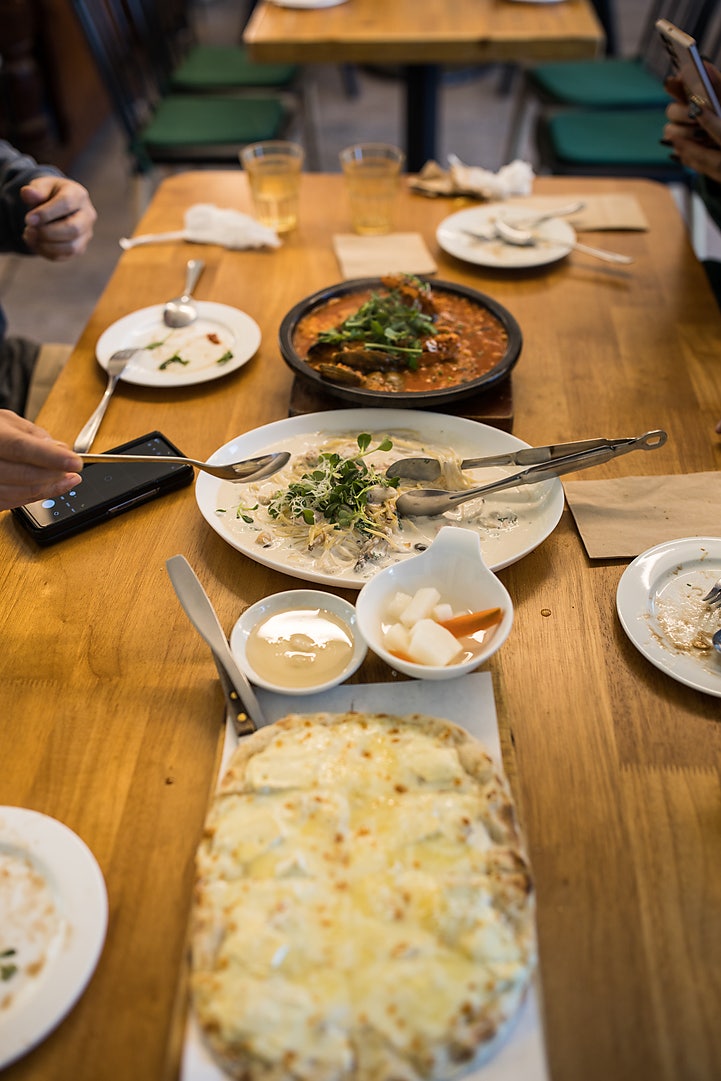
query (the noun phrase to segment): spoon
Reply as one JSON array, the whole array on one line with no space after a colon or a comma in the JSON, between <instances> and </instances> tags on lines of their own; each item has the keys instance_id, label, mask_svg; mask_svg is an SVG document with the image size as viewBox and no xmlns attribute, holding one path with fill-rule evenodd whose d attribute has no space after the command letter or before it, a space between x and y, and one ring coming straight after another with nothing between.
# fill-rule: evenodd
<instances>
[{"instance_id":1,"label":"spoon","mask_svg":"<svg viewBox=\"0 0 721 1081\"><path fill-rule=\"evenodd\" d=\"M511 487L550 480L564 474L604 463L619 455L638 449L652 450L664 445L668 436L660 429L635 438L616 442L608 441L608 445L567 455L563 458L530 466L523 471L474 488L453 492L445 490L423 489L404 493L396 501L395 509L398 516L436 516L453 509L474 498Z\"/></svg>"},{"instance_id":2,"label":"spoon","mask_svg":"<svg viewBox=\"0 0 721 1081\"><path fill-rule=\"evenodd\" d=\"M203 261L194 259L187 262L184 291L182 295L167 302L163 312L163 318L166 325L175 328L183 327L189 325L197 319L198 313L197 309L191 301L192 294L205 265Z\"/></svg>"},{"instance_id":3,"label":"spoon","mask_svg":"<svg viewBox=\"0 0 721 1081\"><path fill-rule=\"evenodd\" d=\"M285 451L272 453L230 464L214 464L180 456L133 455L129 454L92 454L80 453L81 460L87 463L110 462L142 462L155 463L162 462L188 464L216 477L236 482L253 482L271 476L282 468L290 459L290 453Z\"/></svg>"},{"instance_id":4,"label":"spoon","mask_svg":"<svg viewBox=\"0 0 721 1081\"><path fill-rule=\"evenodd\" d=\"M584 209L586 204L580 200L555 209L551 209L536 216L529 220L515 222L516 228L532 229L547 221L559 217L572 215Z\"/></svg>"},{"instance_id":5,"label":"spoon","mask_svg":"<svg viewBox=\"0 0 721 1081\"><path fill-rule=\"evenodd\" d=\"M99 404L79 433L72 449L77 453L82 454L88 451L96 435L112 394L116 387L122 373L129 361L139 350L135 348L129 348L115 352L107 361L107 386Z\"/></svg>"},{"instance_id":6,"label":"spoon","mask_svg":"<svg viewBox=\"0 0 721 1081\"><path fill-rule=\"evenodd\" d=\"M712 639L712 643L713 647L717 652L721 653L721 629L714 633Z\"/></svg>"},{"instance_id":7,"label":"spoon","mask_svg":"<svg viewBox=\"0 0 721 1081\"><path fill-rule=\"evenodd\" d=\"M632 257L609 251L604 249L600 249L578 242L574 242L536 235L529 230L516 228L498 217L494 223L498 236L506 242L512 245L524 247L546 244L578 251L591 255L608 262L627 265L633 262Z\"/></svg>"},{"instance_id":8,"label":"spoon","mask_svg":"<svg viewBox=\"0 0 721 1081\"><path fill-rule=\"evenodd\" d=\"M247 678L239 668L211 601L189 562L180 554L166 560L166 568L177 596L191 623L210 647L220 676L227 704L238 736L249 734L268 723L255 694Z\"/></svg>"}]
</instances>

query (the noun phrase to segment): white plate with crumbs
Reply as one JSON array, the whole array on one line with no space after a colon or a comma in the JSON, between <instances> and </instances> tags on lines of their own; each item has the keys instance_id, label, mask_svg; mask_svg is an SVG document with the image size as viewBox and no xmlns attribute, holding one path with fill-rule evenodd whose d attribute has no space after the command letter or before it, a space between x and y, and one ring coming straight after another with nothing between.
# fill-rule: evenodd
<instances>
[{"instance_id":1,"label":"white plate with crumbs","mask_svg":"<svg viewBox=\"0 0 721 1081\"><path fill-rule=\"evenodd\" d=\"M550 218L539 224L533 231L544 241L534 246L518 246L493 237L494 219L502 216L509 224L525 228L541 212L532 212L527 209L507 207L501 212L498 206L472 207L457 212L444 219L437 228L436 238L440 247L447 253L472 264L505 269L521 269L532 268L556 262L568 255L576 238L575 230L568 222L560 218ZM478 238L470 234L478 234Z\"/></svg>"},{"instance_id":2,"label":"white plate with crumbs","mask_svg":"<svg viewBox=\"0 0 721 1081\"><path fill-rule=\"evenodd\" d=\"M106 370L110 356L117 350L134 347L142 350L129 361L121 377L121 381L147 387L182 387L222 378L246 364L258 350L261 340L261 332L257 323L247 313L223 304L197 300L198 319L188 327L171 328L163 323L163 305L156 305L131 313L115 322L99 337L95 353L102 368Z\"/></svg>"},{"instance_id":3,"label":"white plate with crumbs","mask_svg":"<svg viewBox=\"0 0 721 1081\"><path fill-rule=\"evenodd\" d=\"M0 807L0 1069L19 1058L45 1038L72 1008L84 990L96 966L105 940L108 908L104 877L92 853L78 836L60 821L30 809L6 806Z\"/></svg>"},{"instance_id":4,"label":"white plate with crumbs","mask_svg":"<svg viewBox=\"0 0 721 1081\"><path fill-rule=\"evenodd\" d=\"M710 644L711 635L721 627L721 608L712 609L701 600L721 575L721 538L693 537L666 542L644 552L630 564L620 579L617 591L617 611L624 630L632 642L651 663L678 681L704 693L721 697L721 657Z\"/></svg>"}]
</instances>

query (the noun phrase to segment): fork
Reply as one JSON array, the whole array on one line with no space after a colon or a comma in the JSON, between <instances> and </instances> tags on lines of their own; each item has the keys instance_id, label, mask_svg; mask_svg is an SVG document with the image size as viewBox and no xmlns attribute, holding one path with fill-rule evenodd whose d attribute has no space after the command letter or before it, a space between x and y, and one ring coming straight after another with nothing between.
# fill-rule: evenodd
<instances>
[{"instance_id":1,"label":"fork","mask_svg":"<svg viewBox=\"0 0 721 1081\"><path fill-rule=\"evenodd\" d=\"M78 435L72 449L77 453L82 454L88 452L94 440L112 394L124 369L131 358L140 350L136 348L130 348L117 351L108 359L107 366L108 382L104 393L99 404Z\"/></svg>"},{"instance_id":2,"label":"fork","mask_svg":"<svg viewBox=\"0 0 721 1081\"><path fill-rule=\"evenodd\" d=\"M711 607L714 608L721 606L721 579L719 579L702 599L705 602Z\"/></svg>"}]
</instances>

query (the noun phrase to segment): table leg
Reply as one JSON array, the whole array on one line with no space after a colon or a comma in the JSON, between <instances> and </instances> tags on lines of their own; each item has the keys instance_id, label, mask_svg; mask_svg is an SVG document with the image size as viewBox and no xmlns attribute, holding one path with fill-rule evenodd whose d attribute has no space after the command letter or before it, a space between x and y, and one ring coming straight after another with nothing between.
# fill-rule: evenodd
<instances>
[{"instance_id":1,"label":"table leg","mask_svg":"<svg viewBox=\"0 0 721 1081\"><path fill-rule=\"evenodd\" d=\"M405 111L406 165L408 172L417 173L428 160L436 159L437 151L437 121L438 101L441 76L441 68L437 65L429 64L407 65L405 72Z\"/></svg>"}]
</instances>

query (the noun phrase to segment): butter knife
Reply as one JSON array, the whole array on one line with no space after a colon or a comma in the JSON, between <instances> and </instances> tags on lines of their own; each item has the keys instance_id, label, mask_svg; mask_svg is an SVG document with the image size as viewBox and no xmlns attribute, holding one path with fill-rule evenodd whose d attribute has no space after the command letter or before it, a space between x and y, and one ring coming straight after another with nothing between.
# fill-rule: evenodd
<instances>
[{"instance_id":1,"label":"butter knife","mask_svg":"<svg viewBox=\"0 0 721 1081\"><path fill-rule=\"evenodd\" d=\"M247 678L237 664L212 603L194 571L184 556L178 555L166 560L166 568L177 596L190 621L211 649L237 736L247 735L269 723Z\"/></svg>"}]
</instances>

